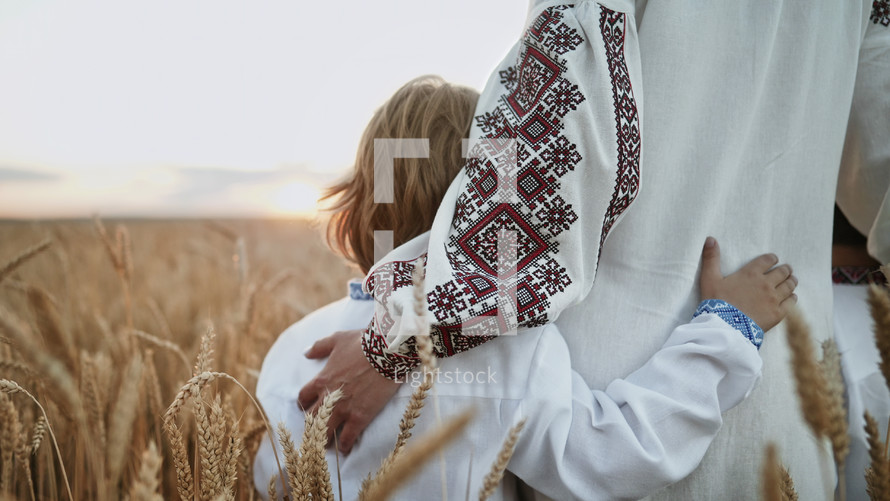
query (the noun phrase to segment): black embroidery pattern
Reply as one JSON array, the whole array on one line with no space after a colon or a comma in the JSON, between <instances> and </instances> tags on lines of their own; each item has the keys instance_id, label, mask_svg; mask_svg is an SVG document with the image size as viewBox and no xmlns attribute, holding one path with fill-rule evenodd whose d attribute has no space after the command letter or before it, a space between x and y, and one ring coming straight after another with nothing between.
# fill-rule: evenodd
<instances>
[{"instance_id":1,"label":"black embroidery pattern","mask_svg":"<svg viewBox=\"0 0 890 501\"><path fill-rule=\"evenodd\" d=\"M890 0L875 0L873 3L870 19L874 24L880 24L886 27L890 26Z\"/></svg>"},{"instance_id":2,"label":"black embroidery pattern","mask_svg":"<svg viewBox=\"0 0 890 501\"><path fill-rule=\"evenodd\" d=\"M531 327L546 324L550 299L573 283L565 268L554 258L559 252L558 235L571 229L579 218L573 207L560 194L562 180L584 159L578 147L564 133L564 118L586 100L578 86L567 78L565 56L586 41L577 31L562 21L569 4L547 8L533 22L523 38L516 64L498 72L503 90L496 106L475 117L476 126L486 140L473 146L464 169L468 184L457 198L451 231L444 247L453 274L452 280L436 285L427 297L429 308L436 320L431 333L437 356L448 356L473 348L494 337L490 335L473 335L474 327L484 326L479 332L491 333L492 324L502 333L516 326L505 325L506 299L515 304L516 320L520 326ZM640 141L638 116L624 55L625 15L601 7L600 22L612 84L619 149L617 182L603 225L603 238L638 192ZM402 378L418 363L413 342L400 344L397 354L388 351L385 339L372 325L362 343L366 355L379 372L392 379ZM378 278L376 273L368 282L376 299L385 303L389 293L410 282L415 262L387 263ZM514 238L509 243L516 255L506 276L503 262L498 264L498 244L502 245L506 229ZM498 191L499 181L515 182L517 199L506 204ZM381 332L389 332L395 323L388 313L376 321ZM506 298L498 287L499 280L508 282L513 295ZM497 139L515 139L515 150L501 148Z\"/></svg>"},{"instance_id":3,"label":"black embroidery pattern","mask_svg":"<svg viewBox=\"0 0 890 501\"><path fill-rule=\"evenodd\" d=\"M619 147L618 152L618 173L616 186L603 225L601 237L600 250L611 228L623 212L630 206L639 191L641 139L638 113L634 97L630 78L624 55L625 31L625 15L602 8L600 18L600 26L603 36L612 81L615 110L616 127Z\"/></svg>"}]
</instances>

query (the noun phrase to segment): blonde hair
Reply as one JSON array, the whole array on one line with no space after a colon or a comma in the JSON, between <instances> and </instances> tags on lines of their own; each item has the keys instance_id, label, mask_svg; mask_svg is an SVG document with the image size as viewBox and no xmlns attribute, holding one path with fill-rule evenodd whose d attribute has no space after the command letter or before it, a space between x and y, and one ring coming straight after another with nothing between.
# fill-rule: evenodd
<instances>
[{"instance_id":1,"label":"blonde hair","mask_svg":"<svg viewBox=\"0 0 890 501\"><path fill-rule=\"evenodd\" d=\"M329 245L367 272L374 263L374 230L389 230L393 231L393 245L397 246L428 230L446 190L463 165L461 139L468 135L478 95L473 89L448 83L438 76L422 76L407 83L376 111L364 132L358 147L354 169L347 179L328 189L322 199L337 198L329 210L333 212L326 231ZM374 139L428 138L429 142L429 158L394 158L393 204L374 204Z\"/></svg>"}]
</instances>

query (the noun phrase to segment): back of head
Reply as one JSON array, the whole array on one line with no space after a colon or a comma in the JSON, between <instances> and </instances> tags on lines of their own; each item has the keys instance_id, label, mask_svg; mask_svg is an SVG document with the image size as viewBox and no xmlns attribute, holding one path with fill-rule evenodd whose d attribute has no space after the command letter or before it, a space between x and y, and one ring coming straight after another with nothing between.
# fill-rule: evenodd
<instances>
[{"instance_id":1,"label":"back of head","mask_svg":"<svg viewBox=\"0 0 890 501\"><path fill-rule=\"evenodd\" d=\"M332 187L323 197L337 199L330 209L333 213L328 226L328 242L367 273L374 262L374 231L389 230L393 231L393 245L397 246L426 231L431 227L437 209L449 185L463 165L461 140L467 137L479 93L469 88L450 84L436 76L423 76L410 81L398 90L374 115L364 132L358 148L354 169L347 179ZM394 159L393 204L374 204L374 139L403 139L424 138L429 140L429 158L398 158Z\"/></svg>"}]
</instances>

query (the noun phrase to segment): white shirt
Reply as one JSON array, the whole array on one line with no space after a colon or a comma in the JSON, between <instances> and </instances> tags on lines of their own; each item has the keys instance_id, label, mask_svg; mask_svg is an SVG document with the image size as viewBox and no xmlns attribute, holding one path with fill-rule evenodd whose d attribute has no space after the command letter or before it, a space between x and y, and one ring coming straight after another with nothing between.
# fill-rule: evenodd
<instances>
[{"instance_id":1,"label":"white shirt","mask_svg":"<svg viewBox=\"0 0 890 501\"><path fill-rule=\"evenodd\" d=\"M449 499L463 498L467 486L475 497L510 427L524 417L528 420L507 469L538 490L557 499L633 499L685 477L696 466L722 423L721 413L745 399L760 376L760 357L752 344L715 314L704 314L674 330L661 350L625 379L613 381L602 391L591 391L578 373L571 370L569 349L553 324L495 339L467 353L441 360L437 381L414 431L412 440L436 426L436 406L444 421L472 406L477 412L467 430L444 452ZM296 403L299 390L315 376L327 360L308 360L301 354L317 340L335 331L365 327L372 314L374 301L346 298L316 311L284 331L264 360L256 394L273 424L283 420L296 438L301 436L304 418ZM338 458L344 499L354 499L366 474L375 472L394 444L401 415L421 374L414 372L363 434L349 456ZM435 459L397 495L397 499L439 499L441 490L440 463ZM268 441L264 441L256 457L254 478L258 491L266 493L269 480L278 470ZM515 499L514 483L506 481L492 499ZM327 453L334 489L337 485L337 459L334 450Z\"/></svg>"},{"instance_id":2,"label":"white shirt","mask_svg":"<svg viewBox=\"0 0 890 501\"><path fill-rule=\"evenodd\" d=\"M535 158L552 172L562 171L568 161L572 169L557 179L556 195L564 197L578 218L562 234L533 201L513 207L539 235L552 256L538 255L534 237L526 248L540 261L553 256L555 264L532 264L528 276L542 276L554 269L553 291L536 290L543 321L556 321L570 349L573 367L591 388L604 388L612 379L626 377L656 353L695 302L699 255L706 236L714 235L721 243L725 273L732 272L757 255L772 251L794 267L800 306L817 342L832 336L830 257L834 197L855 227L869 235L869 252L882 262L890 261L890 197L890 11L887 0L799 3L787 1L705 2L698 0L604 1L599 4L584 0L567 7L561 2L533 2L526 35L493 74L480 99L472 137L501 134L501 123L484 114L501 109L512 120L510 129L530 154L520 168L532 169ZM765 443L775 441L803 499L823 499L835 478L821 479L820 448L801 419L781 323L762 346L765 384L730 414L700 467L685 480L655 495L653 499L751 499L756 495ZM490 213L472 204L486 188L485 172L474 166L452 186L434 224L428 264L427 292L443 298L435 316L445 324L456 321L450 311L464 305L450 299L475 268L493 268L493 259L475 235ZM580 153L581 160L566 154L544 159L548 146L537 149L541 127L520 102L551 103L552 112L573 84L585 102L550 125ZM375 332L392 345L371 338L368 344L369 359L379 368L404 338L380 316ZM396 313L412 293L407 288L394 292L387 311ZM564 82L537 78L565 60ZM513 65L528 69L526 80L511 78ZM459 296L477 312L492 305ZM470 343L451 343L442 348L474 349ZM529 61L528 48L549 44ZM530 177L520 188L530 192L538 186ZM618 208L621 212L608 232L605 225ZM616 200L600 188L615 186Z\"/></svg>"}]
</instances>

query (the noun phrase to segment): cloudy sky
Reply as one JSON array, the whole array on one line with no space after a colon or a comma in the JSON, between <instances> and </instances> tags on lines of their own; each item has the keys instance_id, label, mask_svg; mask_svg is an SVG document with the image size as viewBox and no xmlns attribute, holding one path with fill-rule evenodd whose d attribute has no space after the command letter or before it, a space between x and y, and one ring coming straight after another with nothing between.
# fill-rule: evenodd
<instances>
[{"instance_id":1,"label":"cloudy sky","mask_svg":"<svg viewBox=\"0 0 890 501\"><path fill-rule=\"evenodd\" d=\"M452 81L480 88L521 31L527 7L523 0L343 0L338 2L297 0L162 0L122 2L118 0L3 0L0 4L0 218L116 216L234 216L285 215L312 211L320 188L343 174L351 162L360 133L374 109L405 81L422 74L437 73Z\"/></svg>"}]
</instances>

